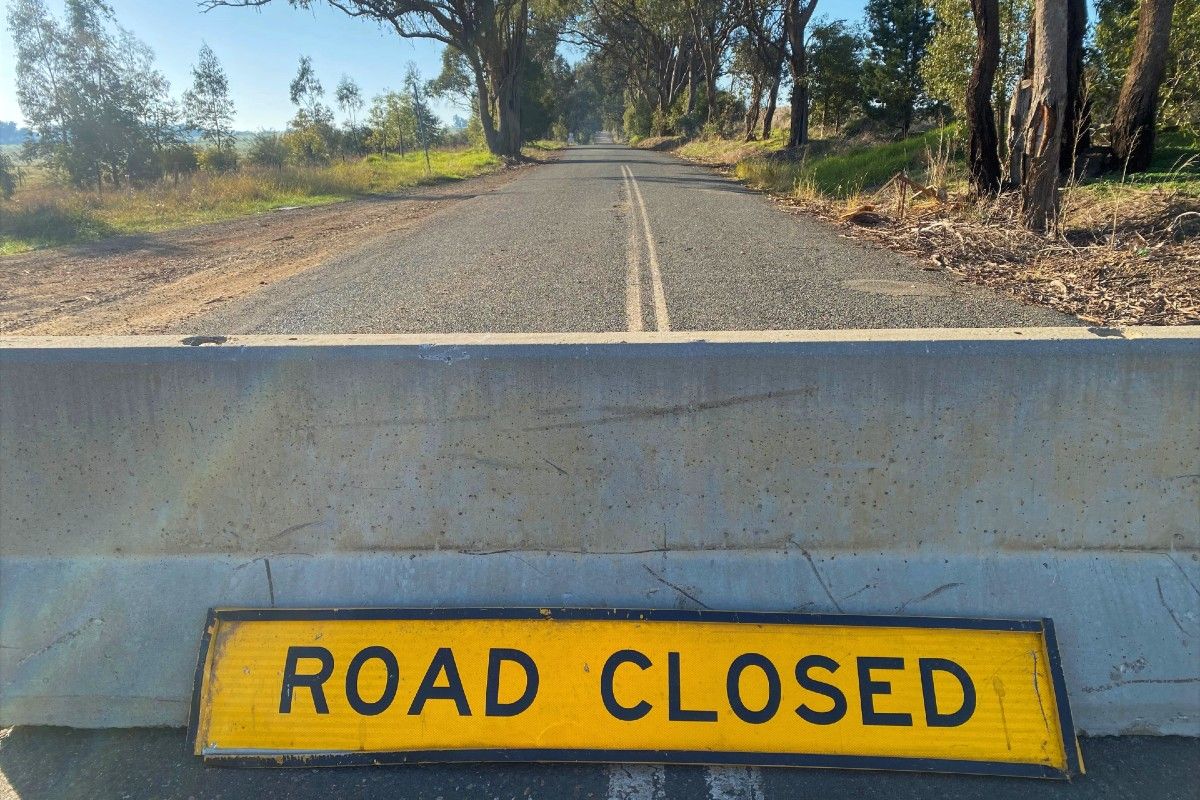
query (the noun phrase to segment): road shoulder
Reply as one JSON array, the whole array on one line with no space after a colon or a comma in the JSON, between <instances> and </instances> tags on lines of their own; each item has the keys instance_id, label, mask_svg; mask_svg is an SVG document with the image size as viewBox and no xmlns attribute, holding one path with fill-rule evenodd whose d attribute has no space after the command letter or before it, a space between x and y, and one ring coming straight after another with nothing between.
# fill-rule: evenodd
<instances>
[{"instance_id":1,"label":"road shoulder","mask_svg":"<svg viewBox=\"0 0 1200 800\"><path fill-rule=\"evenodd\" d=\"M494 173L439 185L416 187L399 195L358 199L324 206L288 209L156 234L118 237L89 244L27 253L0 259L0 282L5 288L0 300L0 333L21 335L142 334L163 332L189 317L212 310L382 237L415 230L432 214L498 188L541 162L529 162Z\"/></svg>"}]
</instances>

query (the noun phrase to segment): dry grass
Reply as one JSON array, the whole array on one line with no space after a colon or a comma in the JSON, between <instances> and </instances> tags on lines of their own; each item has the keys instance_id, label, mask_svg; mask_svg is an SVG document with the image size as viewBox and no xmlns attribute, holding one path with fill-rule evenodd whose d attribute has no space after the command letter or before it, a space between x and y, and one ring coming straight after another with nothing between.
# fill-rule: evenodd
<instances>
[{"instance_id":1,"label":"dry grass","mask_svg":"<svg viewBox=\"0 0 1200 800\"><path fill-rule=\"evenodd\" d=\"M431 169L427 171L423 154L376 156L317 167L292 167L276 170L249 167L230 173L196 173L175 183L168 180L154 185L99 194L47 183L20 188L11 200L0 202L0 254L10 254L38 248L87 241L119 234L152 232L258 213L280 207L317 205L362 196L393 193L406 187L466 178L501 168L501 161L482 150L442 150L430 152Z\"/></svg>"},{"instance_id":2,"label":"dry grass","mask_svg":"<svg viewBox=\"0 0 1200 800\"><path fill-rule=\"evenodd\" d=\"M897 182L874 194L838 204L824 198L780 198L788 204L824 216L861 236L913 257L924 270L945 270L969 282L992 286L1030 303L1051 307L1098 325L1163 325L1200 323L1200 198L1168 190L1127 187L1121 192L1097 192L1086 186L1068 189L1062 236L1051 239L1021 228L1017 197L1012 192L982 204L957 193L942 201L934 195L913 201L911 188Z\"/></svg>"}]
</instances>

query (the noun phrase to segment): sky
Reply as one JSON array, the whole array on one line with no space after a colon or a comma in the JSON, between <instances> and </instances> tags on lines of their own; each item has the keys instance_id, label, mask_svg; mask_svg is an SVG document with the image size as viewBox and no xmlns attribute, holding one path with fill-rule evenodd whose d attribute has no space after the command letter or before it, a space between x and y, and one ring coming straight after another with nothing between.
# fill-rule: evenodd
<instances>
[{"instance_id":1,"label":"sky","mask_svg":"<svg viewBox=\"0 0 1200 800\"><path fill-rule=\"evenodd\" d=\"M282 129L295 112L288 99L288 87L301 55L310 55L333 107L333 90L342 74L350 75L360 86L367 99L389 88L400 89L405 66L412 61L427 79L440 72L442 44L432 41L403 39L369 21L349 18L340 12L317 3L309 12L293 8L281 0L260 9L219 8L203 13L194 0L108 0L118 21L154 50L158 67L171 83L173 95L177 97L191 84L191 70L202 42L208 42L226 70L236 110L235 128L239 130ZM0 44L0 120L23 122L15 91L15 59L11 37L6 21ZM866 0L819 0L817 17L859 19ZM443 102L435 104L435 111L448 122L455 113L467 117L467 112ZM47 0L54 13L61 12L60 0Z\"/></svg>"}]
</instances>

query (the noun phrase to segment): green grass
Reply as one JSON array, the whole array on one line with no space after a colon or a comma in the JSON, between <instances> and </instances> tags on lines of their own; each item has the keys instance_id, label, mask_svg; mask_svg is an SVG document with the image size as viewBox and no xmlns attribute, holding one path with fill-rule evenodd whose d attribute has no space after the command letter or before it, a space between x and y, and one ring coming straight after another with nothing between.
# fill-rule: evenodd
<instances>
[{"instance_id":1,"label":"green grass","mask_svg":"<svg viewBox=\"0 0 1200 800\"><path fill-rule=\"evenodd\" d=\"M796 162L774 158L752 157L738 162L734 170L738 178L755 187L779 193L814 192L842 199L881 186L899 172L905 172L918 179L927 171L929 154L952 145L957 134L953 126L929 131L900 141L860 147L843 152L832 152L820 156L820 147L810 148L810 154Z\"/></svg>"},{"instance_id":2,"label":"green grass","mask_svg":"<svg viewBox=\"0 0 1200 800\"><path fill-rule=\"evenodd\" d=\"M1150 169L1144 172L1123 175L1119 172L1110 173L1087 186L1102 193L1123 186L1145 189L1159 189L1194 196L1200 196L1200 138L1179 131L1158 134Z\"/></svg>"},{"instance_id":3,"label":"green grass","mask_svg":"<svg viewBox=\"0 0 1200 800\"><path fill-rule=\"evenodd\" d=\"M493 171L503 166L500 160L483 150L439 150L430 152L430 169L427 173L423 153L378 155L317 167L290 167L280 170L249 168L226 174L197 173L175 184L170 181L131 190L112 191L102 194L46 184L19 188L12 200L0 201L0 256L46 247L80 243L121 234L148 233L259 213L283 206L312 206L372 195L386 195L407 187L463 179Z\"/></svg>"}]
</instances>

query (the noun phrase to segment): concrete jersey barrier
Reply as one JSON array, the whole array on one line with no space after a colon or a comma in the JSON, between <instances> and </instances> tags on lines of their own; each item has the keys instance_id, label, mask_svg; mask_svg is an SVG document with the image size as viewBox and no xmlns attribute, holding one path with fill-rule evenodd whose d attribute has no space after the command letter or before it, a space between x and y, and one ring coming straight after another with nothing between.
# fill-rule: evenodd
<instances>
[{"instance_id":1,"label":"concrete jersey barrier","mask_svg":"<svg viewBox=\"0 0 1200 800\"><path fill-rule=\"evenodd\" d=\"M173 337L6 338L0 351L0 723L93 727L185 724L200 630L209 606L599 606L1054 618L1077 726L1087 733L1200 734L1200 330L1129 328L553 335L242 337L192 347Z\"/></svg>"}]
</instances>

